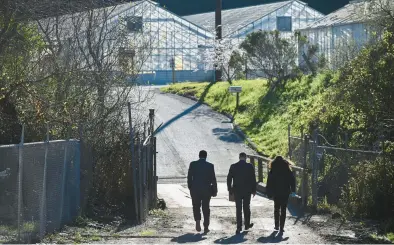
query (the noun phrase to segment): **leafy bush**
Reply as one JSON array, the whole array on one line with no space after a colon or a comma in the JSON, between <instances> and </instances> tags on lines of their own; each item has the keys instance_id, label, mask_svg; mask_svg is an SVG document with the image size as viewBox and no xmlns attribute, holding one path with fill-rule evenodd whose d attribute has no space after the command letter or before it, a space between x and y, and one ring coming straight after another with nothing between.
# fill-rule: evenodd
<instances>
[{"instance_id":1,"label":"leafy bush","mask_svg":"<svg viewBox=\"0 0 394 245\"><path fill-rule=\"evenodd\" d=\"M386 158L380 158L373 162L364 162L353 167L351 173L352 177L351 177L347 186L343 190L342 199L343 209L348 216L353 216L365 218L371 218L384 219L394 217L394 164Z\"/></svg>"}]
</instances>

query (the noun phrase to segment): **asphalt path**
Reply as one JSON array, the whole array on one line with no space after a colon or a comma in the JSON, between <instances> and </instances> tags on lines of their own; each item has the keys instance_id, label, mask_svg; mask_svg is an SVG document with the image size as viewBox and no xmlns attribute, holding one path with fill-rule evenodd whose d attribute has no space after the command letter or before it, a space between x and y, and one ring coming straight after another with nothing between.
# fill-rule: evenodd
<instances>
[{"instance_id":1,"label":"asphalt path","mask_svg":"<svg viewBox=\"0 0 394 245\"><path fill-rule=\"evenodd\" d=\"M206 150L208 153L208 161L214 164L216 173L219 178L227 175L230 165L238 160L239 152L254 153L237 134L233 132L229 118L214 111L209 107L187 98L176 95L164 93L160 92L160 87L153 87L154 99L152 106L155 110L155 126L164 123L156 135L157 139L157 173L160 179L166 179L181 178L186 176L190 162L198 159L198 154L200 150Z\"/></svg>"}]
</instances>

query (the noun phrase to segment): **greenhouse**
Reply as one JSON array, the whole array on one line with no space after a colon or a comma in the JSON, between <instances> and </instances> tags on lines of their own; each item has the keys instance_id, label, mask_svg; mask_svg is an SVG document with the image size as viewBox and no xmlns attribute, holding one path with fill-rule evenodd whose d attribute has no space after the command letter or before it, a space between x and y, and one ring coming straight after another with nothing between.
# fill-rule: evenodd
<instances>
[{"instance_id":1,"label":"greenhouse","mask_svg":"<svg viewBox=\"0 0 394 245\"><path fill-rule=\"evenodd\" d=\"M310 45L316 45L318 48L318 55L315 61L320 57L324 57L328 63L330 67L334 69L341 66L345 62L352 59L364 45L373 40L373 28L365 23L365 16L368 16L369 7L367 1L351 1L349 4L338 10L324 17L312 24L301 30L301 34L306 37ZM301 67L306 65L302 55L306 50L307 46L300 47L299 63Z\"/></svg>"},{"instance_id":2,"label":"greenhouse","mask_svg":"<svg viewBox=\"0 0 394 245\"><path fill-rule=\"evenodd\" d=\"M118 58L120 67L131 59L133 74L137 71L137 76L131 79L144 83L165 84L175 81L216 81L213 62L215 41L215 13L213 12L181 17L160 6L159 4L149 0L141 0L106 8L95 9L94 14L96 18L92 25L99 28L95 31L97 38L94 42L100 42L101 38L99 29L104 27L107 32L103 36L107 43L100 44L107 46L103 57L116 55L113 60ZM285 36L293 36L295 30L301 29L321 18L322 14L300 1L294 0L228 10L222 10L223 38L230 41L233 46L238 45L249 33L260 30L270 31L278 30ZM89 16L83 12L57 18L53 18L42 22L43 27L49 23L54 27L61 25L65 36L60 39L67 44L64 40L81 35L86 35ZM110 37L116 33L125 31L127 43L117 43L118 38ZM56 32L52 32L49 38L56 40ZM82 55L87 43L81 43L82 47L80 56ZM69 29L74 29L74 33L69 33ZM70 46L69 51L77 49ZM79 66L86 64L79 62Z\"/></svg>"},{"instance_id":3,"label":"greenhouse","mask_svg":"<svg viewBox=\"0 0 394 245\"><path fill-rule=\"evenodd\" d=\"M144 64L139 80L145 82L151 82L157 84L170 83L173 79L177 81L210 81L215 79L212 65L204 61L204 52L211 47L215 34L215 13L213 12L181 17L174 14L151 1L147 0L129 4L119 5L125 9L121 14L131 21L129 26L130 34L137 39L139 35L150 36L149 49L151 53ZM292 35L295 30L303 28L324 16L301 1L286 1L275 3L222 11L223 37L230 38L238 43L250 33L259 30L278 30L288 35Z\"/></svg>"}]
</instances>

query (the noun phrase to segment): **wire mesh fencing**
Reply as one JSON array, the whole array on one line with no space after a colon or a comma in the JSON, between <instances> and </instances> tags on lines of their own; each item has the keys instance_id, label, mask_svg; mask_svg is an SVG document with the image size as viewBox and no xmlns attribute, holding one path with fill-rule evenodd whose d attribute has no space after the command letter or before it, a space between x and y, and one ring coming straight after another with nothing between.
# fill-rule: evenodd
<instances>
[{"instance_id":1,"label":"wire mesh fencing","mask_svg":"<svg viewBox=\"0 0 394 245\"><path fill-rule=\"evenodd\" d=\"M354 177L352 169L357 164L374 161L384 153L376 150L370 151L349 148L337 147L321 140L326 138L320 134L317 128L312 135L304 135L301 129L301 136L297 136L291 135L291 127L289 126L288 138L289 152L289 157L294 164L305 169L304 174L304 181L301 187L304 191L306 203L315 209L320 205L325 206L333 204L336 205L340 202L344 187L346 186L350 178Z\"/></svg>"},{"instance_id":2,"label":"wire mesh fencing","mask_svg":"<svg viewBox=\"0 0 394 245\"><path fill-rule=\"evenodd\" d=\"M47 233L60 229L64 224L69 223L72 219L78 215L80 204L80 142L76 140L68 140L52 141L29 143L24 144L22 139L21 144L0 146L0 198L0 240L7 242L5 243L18 242L32 242L37 241Z\"/></svg>"}]
</instances>

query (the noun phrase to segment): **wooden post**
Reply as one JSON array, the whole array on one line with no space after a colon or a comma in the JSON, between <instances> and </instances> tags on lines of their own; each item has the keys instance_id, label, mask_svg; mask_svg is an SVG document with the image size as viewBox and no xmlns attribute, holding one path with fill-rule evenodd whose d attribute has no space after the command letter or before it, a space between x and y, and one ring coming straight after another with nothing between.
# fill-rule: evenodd
<instances>
[{"instance_id":1,"label":"wooden post","mask_svg":"<svg viewBox=\"0 0 394 245\"><path fill-rule=\"evenodd\" d=\"M237 92L236 95L236 111L238 111L239 105L239 92Z\"/></svg>"},{"instance_id":2,"label":"wooden post","mask_svg":"<svg viewBox=\"0 0 394 245\"><path fill-rule=\"evenodd\" d=\"M262 159L259 158L258 161L258 182L263 182L264 177L263 172L263 166Z\"/></svg>"},{"instance_id":3,"label":"wooden post","mask_svg":"<svg viewBox=\"0 0 394 245\"><path fill-rule=\"evenodd\" d=\"M292 160L292 156L291 141L291 126L289 123L288 128L288 151L289 159Z\"/></svg>"}]
</instances>

